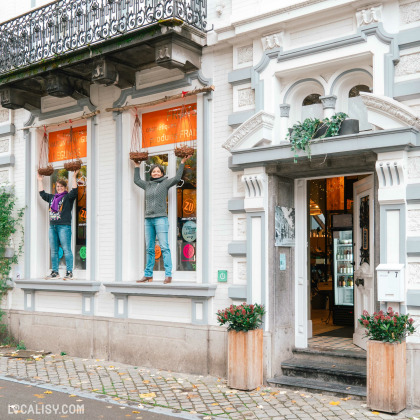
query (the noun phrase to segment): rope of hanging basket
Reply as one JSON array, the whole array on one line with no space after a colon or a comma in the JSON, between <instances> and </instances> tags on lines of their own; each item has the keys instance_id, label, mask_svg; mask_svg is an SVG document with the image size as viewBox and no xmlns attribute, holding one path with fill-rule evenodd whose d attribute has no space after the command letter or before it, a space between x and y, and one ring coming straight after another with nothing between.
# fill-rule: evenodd
<instances>
[{"instance_id":1,"label":"rope of hanging basket","mask_svg":"<svg viewBox=\"0 0 420 420\"><path fill-rule=\"evenodd\" d=\"M187 145L187 142L183 142L185 143L180 145L174 148L174 155L180 158L185 158L194 154L195 150L195 148ZM186 110L185 105L183 105L182 108L180 117L179 122L180 122L184 119L182 118L187 118L188 123L191 128L190 114ZM187 96L188 92L181 91L183 92L181 94L184 99Z\"/></svg>"},{"instance_id":2,"label":"rope of hanging basket","mask_svg":"<svg viewBox=\"0 0 420 420\"><path fill-rule=\"evenodd\" d=\"M74 158L75 154L75 137L74 135L72 126L70 126L69 139L68 143L67 144L67 148L68 156L70 156L71 161L64 163L64 168L68 171L74 172L80 170L80 169L82 165L82 161L78 158ZM70 120L70 123L72 123L72 120Z\"/></svg>"},{"instance_id":3,"label":"rope of hanging basket","mask_svg":"<svg viewBox=\"0 0 420 420\"><path fill-rule=\"evenodd\" d=\"M138 115L136 111L136 114L132 132L130 152L129 155L130 159L136 163L140 163L147 160L149 155L148 151L142 150L141 145L140 133L141 127L141 123Z\"/></svg>"},{"instance_id":4,"label":"rope of hanging basket","mask_svg":"<svg viewBox=\"0 0 420 420\"><path fill-rule=\"evenodd\" d=\"M41 144L39 159L38 170L39 175L44 176L50 176L54 172L54 168L53 167L48 161L48 136L46 131L46 127L44 125L44 132Z\"/></svg>"}]
</instances>

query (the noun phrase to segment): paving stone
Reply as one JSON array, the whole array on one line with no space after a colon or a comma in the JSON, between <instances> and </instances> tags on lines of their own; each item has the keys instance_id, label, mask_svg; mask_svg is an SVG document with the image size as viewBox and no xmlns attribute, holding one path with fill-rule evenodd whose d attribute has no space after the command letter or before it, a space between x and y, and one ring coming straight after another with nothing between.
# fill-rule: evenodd
<instances>
[{"instance_id":1,"label":"paving stone","mask_svg":"<svg viewBox=\"0 0 420 420\"><path fill-rule=\"evenodd\" d=\"M263 387L258 391L247 392L243 391L232 392L223 378L182 374L155 369L131 366L97 359L85 359L51 355L38 361L9 359L0 356L0 374L13 376L43 383L60 384L91 392L96 395L104 393L121 402L129 400L134 406L140 403L151 408L156 404L175 410L196 411L199 419L208 414L214 419L265 419L283 420L287 419L316 420L352 420L380 418L385 420L390 419L396 420L419 417L419 412L403 412L395 416L391 416L381 413L377 415L368 410L363 401L347 400L316 394L279 388ZM330 401L339 401L339 405L330 405ZM152 392L156 396L147 398Z\"/></svg>"}]
</instances>

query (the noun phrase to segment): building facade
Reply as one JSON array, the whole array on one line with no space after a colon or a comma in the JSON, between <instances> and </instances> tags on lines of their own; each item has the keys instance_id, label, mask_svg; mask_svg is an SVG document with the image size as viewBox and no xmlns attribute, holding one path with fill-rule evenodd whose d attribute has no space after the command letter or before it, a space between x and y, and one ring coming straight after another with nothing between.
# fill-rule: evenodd
<instances>
[{"instance_id":1,"label":"building facade","mask_svg":"<svg viewBox=\"0 0 420 420\"><path fill-rule=\"evenodd\" d=\"M420 2L409 0L373 2L350 0L267 1L257 0L132 2L67 2L62 0L31 11L11 9L0 29L4 41L1 68L1 181L14 184L21 205L26 207L24 253L13 273L14 285L4 304L12 333L29 346L193 373L226 375L227 333L216 323L216 310L244 301L263 303L267 309L264 325L265 379L282 375L281 364L295 348L306 348L324 313L334 318L334 325L350 328L354 344L365 349L366 342L356 320L363 310L371 312L389 307L420 320ZM180 184L168 196L169 237L175 268L171 285L163 285L162 260L156 259L154 283L135 284L144 272L144 195L133 183L134 170L129 155L136 112L142 121L141 137L150 157L148 163L164 163L170 176L176 173L178 161L173 151L177 140L197 148ZM38 195L36 175L45 132L54 174L43 183L51 192L57 177L70 175L63 171L70 128L80 133L79 156L83 162L72 228L76 278L70 282L43 279L50 269L47 208ZM358 121L359 129L312 142L309 154L292 150L288 134L293 125L308 117L330 118L339 111ZM420 333L407 339L408 406L419 405ZM213 85L215 90L162 103L162 98ZM181 127L184 111L189 115L189 127ZM147 165L142 164L142 176L147 177Z\"/></svg>"}]
</instances>

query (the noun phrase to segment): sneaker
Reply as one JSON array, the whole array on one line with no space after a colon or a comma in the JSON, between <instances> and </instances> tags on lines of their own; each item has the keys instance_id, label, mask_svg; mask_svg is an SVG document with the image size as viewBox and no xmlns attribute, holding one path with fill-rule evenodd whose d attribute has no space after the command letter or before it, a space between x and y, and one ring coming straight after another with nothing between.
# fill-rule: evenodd
<instances>
[{"instance_id":1,"label":"sneaker","mask_svg":"<svg viewBox=\"0 0 420 420\"><path fill-rule=\"evenodd\" d=\"M56 271L52 271L50 274L45 277L45 279L49 280L52 279L60 279L60 277L59 272Z\"/></svg>"},{"instance_id":2,"label":"sneaker","mask_svg":"<svg viewBox=\"0 0 420 420\"><path fill-rule=\"evenodd\" d=\"M69 280L73 279L73 273L71 271L67 271L65 277L64 275L63 280Z\"/></svg>"}]
</instances>

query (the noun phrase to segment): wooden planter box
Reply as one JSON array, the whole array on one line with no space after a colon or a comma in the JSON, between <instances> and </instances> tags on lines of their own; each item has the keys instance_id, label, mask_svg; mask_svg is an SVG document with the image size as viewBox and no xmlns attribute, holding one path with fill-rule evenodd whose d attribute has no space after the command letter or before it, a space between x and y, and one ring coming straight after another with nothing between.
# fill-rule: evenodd
<instances>
[{"instance_id":1,"label":"wooden planter box","mask_svg":"<svg viewBox=\"0 0 420 420\"><path fill-rule=\"evenodd\" d=\"M245 332L228 331L228 386L235 389L244 390L252 390L263 384L263 329L258 329Z\"/></svg>"},{"instance_id":2,"label":"wooden planter box","mask_svg":"<svg viewBox=\"0 0 420 420\"><path fill-rule=\"evenodd\" d=\"M390 413L398 413L406 408L406 343L389 343L370 340L367 344L367 405L370 409Z\"/></svg>"}]
</instances>

